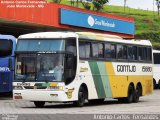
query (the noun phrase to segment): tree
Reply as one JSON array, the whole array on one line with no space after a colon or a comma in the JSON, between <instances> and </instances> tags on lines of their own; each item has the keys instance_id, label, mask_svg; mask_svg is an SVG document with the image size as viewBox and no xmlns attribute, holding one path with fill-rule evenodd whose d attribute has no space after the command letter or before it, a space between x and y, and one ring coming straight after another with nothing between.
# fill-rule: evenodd
<instances>
[{"instance_id":1,"label":"tree","mask_svg":"<svg viewBox=\"0 0 160 120\"><path fill-rule=\"evenodd\" d=\"M90 10L91 7L90 3L86 1L87 2L83 2L83 0L80 0L84 8Z\"/></svg>"},{"instance_id":2,"label":"tree","mask_svg":"<svg viewBox=\"0 0 160 120\"><path fill-rule=\"evenodd\" d=\"M78 7L79 5L79 0L76 0L77 5L75 6Z\"/></svg>"},{"instance_id":3,"label":"tree","mask_svg":"<svg viewBox=\"0 0 160 120\"><path fill-rule=\"evenodd\" d=\"M74 0L70 0L71 7L72 6L74 6Z\"/></svg>"},{"instance_id":4,"label":"tree","mask_svg":"<svg viewBox=\"0 0 160 120\"><path fill-rule=\"evenodd\" d=\"M103 9L103 5L109 2L109 0L93 0L92 2L94 7L93 8L94 10L99 11Z\"/></svg>"},{"instance_id":5,"label":"tree","mask_svg":"<svg viewBox=\"0 0 160 120\"><path fill-rule=\"evenodd\" d=\"M160 9L160 0L156 0L156 3L158 11L158 15L159 17Z\"/></svg>"}]
</instances>

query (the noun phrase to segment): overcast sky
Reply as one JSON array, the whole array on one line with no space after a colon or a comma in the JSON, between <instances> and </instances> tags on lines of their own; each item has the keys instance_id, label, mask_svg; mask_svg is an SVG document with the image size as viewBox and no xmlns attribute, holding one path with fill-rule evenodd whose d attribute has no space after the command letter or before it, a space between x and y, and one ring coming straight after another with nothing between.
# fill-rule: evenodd
<instances>
[{"instance_id":1,"label":"overcast sky","mask_svg":"<svg viewBox=\"0 0 160 120\"><path fill-rule=\"evenodd\" d=\"M146 9L150 10L153 10L153 1L154 1L155 4L155 1L156 0L127 0L127 6L128 6L132 8L141 9L148 10ZM115 5L122 6L124 5L124 0L109 0L109 4L111 5ZM156 5L156 3L154 6L154 11L157 10Z\"/></svg>"}]
</instances>

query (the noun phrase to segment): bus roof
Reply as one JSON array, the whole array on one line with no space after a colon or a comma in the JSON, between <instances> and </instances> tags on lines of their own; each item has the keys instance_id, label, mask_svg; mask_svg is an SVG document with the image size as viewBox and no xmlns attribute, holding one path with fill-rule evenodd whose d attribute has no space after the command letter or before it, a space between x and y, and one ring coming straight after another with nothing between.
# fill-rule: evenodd
<instances>
[{"instance_id":1,"label":"bus roof","mask_svg":"<svg viewBox=\"0 0 160 120\"><path fill-rule=\"evenodd\" d=\"M106 34L95 33L91 32L69 32L64 31L62 32L42 32L27 34L19 36L19 39L35 38L61 38L76 37L80 37L78 38L83 39L94 40L107 41L115 43L124 43L128 44L143 45L152 46L151 42L148 40L133 40L135 39L126 40L118 36Z\"/></svg>"},{"instance_id":2,"label":"bus roof","mask_svg":"<svg viewBox=\"0 0 160 120\"><path fill-rule=\"evenodd\" d=\"M76 37L78 36L74 33L76 32L38 32L36 33L32 33L19 36L18 39L34 38L65 38L72 37Z\"/></svg>"}]
</instances>

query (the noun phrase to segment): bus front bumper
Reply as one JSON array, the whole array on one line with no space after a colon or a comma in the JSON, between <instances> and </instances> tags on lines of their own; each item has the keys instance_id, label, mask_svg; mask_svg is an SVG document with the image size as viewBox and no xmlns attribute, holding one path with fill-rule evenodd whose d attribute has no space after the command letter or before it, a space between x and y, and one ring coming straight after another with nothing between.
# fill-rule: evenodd
<instances>
[{"instance_id":1,"label":"bus front bumper","mask_svg":"<svg viewBox=\"0 0 160 120\"><path fill-rule=\"evenodd\" d=\"M20 100L35 101L41 101L56 102L61 102L74 101L70 99L69 98L67 94L67 92L63 91L41 91L37 90L39 91L33 90L13 90L13 99L16 100Z\"/></svg>"}]
</instances>

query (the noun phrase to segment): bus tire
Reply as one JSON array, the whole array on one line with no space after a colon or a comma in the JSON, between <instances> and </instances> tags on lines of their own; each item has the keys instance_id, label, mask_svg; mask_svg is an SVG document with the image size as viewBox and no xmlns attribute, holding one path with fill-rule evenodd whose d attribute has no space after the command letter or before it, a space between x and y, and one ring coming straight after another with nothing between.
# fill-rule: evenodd
<instances>
[{"instance_id":1,"label":"bus tire","mask_svg":"<svg viewBox=\"0 0 160 120\"><path fill-rule=\"evenodd\" d=\"M157 87L157 85L155 79L153 79L153 86L155 90Z\"/></svg>"},{"instance_id":2,"label":"bus tire","mask_svg":"<svg viewBox=\"0 0 160 120\"><path fill-rule=\"evenodd\" d=\"M129 85L128 90L128 94L126 98L125 97L125 102L128 103L132 103L133 102L134 94L134 90L135 92L133 85Z\"/></svg>"},{"instance_id":3,"label":"bus tire","mask_svg":"<svg viewBox=\"0 0 160 120\"><path fill-rule=\"evenodd\" d=\"M141 87L138 85L137 85L135 90L134 93L133 102L137 103L139 100L141 92Z\"/></svg>"},{"instance_id":4,"label":"bus tire","mask_svg":"<svg viewBox=\"0 0 160 120\"><path fill-rule=\"evenodd\" d=\"M82 87L80 87L78 94L78 101L74 101L74 104L79 107L83 107L85 103L85 98L86 100L85 95L86 97L85 93L85 89Z\"/></svg>"},{"instance_id":5,"label":"bus tire","mask_svg":"<svg viewBox=\"0 0 160 120\"><path fill-rule=\"evenodd\" d=\"M43 108L45 104L45 102L41 101L34 101L34 105L38 108Z\"/></svg>"}]
</instances>

